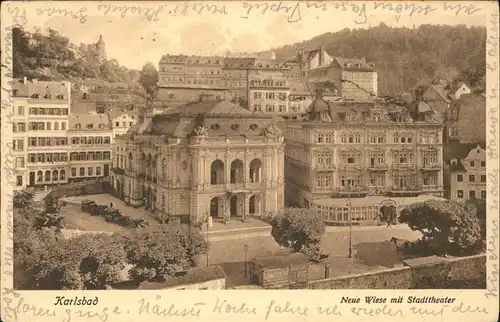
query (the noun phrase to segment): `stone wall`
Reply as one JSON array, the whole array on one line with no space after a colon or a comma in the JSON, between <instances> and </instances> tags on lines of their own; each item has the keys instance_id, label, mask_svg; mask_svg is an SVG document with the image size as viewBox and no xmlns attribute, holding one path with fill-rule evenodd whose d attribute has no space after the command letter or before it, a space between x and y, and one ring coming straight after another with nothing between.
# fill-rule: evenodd
<instances>
[{"instance_id":1,"label":"stone wall","mask_svg":"<svg viewBox=\"0 0 500 322\"><path fill-rule=\"evenodd\" d=\"M309 281L308 288L313 289L340 289L344 288L371 289L418 289L441 288L453 288L457 281L467 281L473 285L478 285L479 288L485 287L486 275L486 257L484 254L466 257L449 259L447 262L428 265L410 268L406 267L356 275Z\"/></svg>"},{"instance_id":2,"label":"stone wall","mask_svg":"<svg viewBox=\"0 0 500 322\"><path fill-rule=\"evenodd\" d=\"M67 184L57 187L48 194L45 198L49 198L54 197L58 198L78 196L85 195L100 194L105 193L110 193L111 189L110 180L90 180L92 181L87 181Z\"/></svg>"}]
</instances>

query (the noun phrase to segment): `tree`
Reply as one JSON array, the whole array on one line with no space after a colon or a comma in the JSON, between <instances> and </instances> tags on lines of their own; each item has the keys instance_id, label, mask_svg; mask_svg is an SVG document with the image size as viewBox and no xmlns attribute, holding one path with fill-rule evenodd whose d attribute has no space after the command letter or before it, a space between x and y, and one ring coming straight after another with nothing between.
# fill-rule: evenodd
<instances>
[{"instance_id":1,"label":"tree","mask_svg":"<svg viewBox=\"0 0 500 322\"><path fill-rule=\"evenodd\" d=\"M319 258L321 239L325 232L325 225L322 217L317 212L312 212L308 209L296 208L288 208L282 213L274 217L271 222L272 228L271 234L279 245L292 248L296 252L301 251L313 258Z\"/></svg>"},{"instance_id":2,"label":"tree","mask_svg":"<svg viewBox=\"0 0 500 322\"><path fill-rule=\"evenodd\" d=\"M56 241L48 239L41 233L51 231L45 228L44 230L34 230L31 237L36 236L42 247L31 245L31 252L28 258L26 253L21 253L19 262L23 271L28 278L24 279L22 287L30 289L56 290L77 289L105 289L107 285L120 281L120 272L125 268L125 252L121 237L117 235L99 234L85 234L74 238Z\"/></svg>"},{"instance_id":3,"label":"tree","mask_svg":"<svg viewBox=\"0 0 500 322\"><path fill-rule=\"evenodd\" d=\"M31 191L25 189L18 191L14 191L13 204L14 208L28 208L28 207L32 208L34 203L34 193Z\"/></svg>"},{"instance_id":4,"label":"tree","mask_svg":"<svg viewBox=\"0 0 500 322\"><path fill-rule=\"evenodd\" d=\"M476 216L479 221L481 232L481 238L477 244L477 249L480 251L484 251L486 246L486 239L487 235L486 224L486 200L478 199L469 199L466 203L467 212L468 211Z\"/></svg>"},{"instance_id":5,"label":"tree","mask_svg":"<svg viewBox=\"0 0 500 322\"><path fill-rule=\"evenodd\" d=\"M193 228L189 230L184 226L162 225L161 227L134 231L131 235L126 238L125 246L128 262L134 266L130 271L130 278L137 281L151 280L169 275L173 275L177 272L195 266L197 258L208 251L208 244L203 238L197 229Z\"/></svg>"},{"instance_id":6,"label":"tree","mask_svg":"<svg viewBox=\"0 0 500 322\"><path fill-rule=\"evenodd\" d=\"M481 230L479 220L474 213L469 210L465 204L459 202L447 200L430 200L430 201L415 203L402 210L399 220L400 223L407 223L412 230L418 230L423 234L422 241L427 246L436 254L456 253L467 254L474 253L476 244L481 238Z\"/></svg>"},{"instance_id":7,"label":"tree","mask_svg":"<svg viewBox=\"0 0 500 322\"><path fill-rule=\"evenodd\" d=\"M143 67L140 74L139 78L139 82L144 88L147 94L150 98L154 98L156 96L157 90L157 84L159 79L158 74L158 72L155 67L152 63L148 62Z\"/></svg>"}]
</instances>

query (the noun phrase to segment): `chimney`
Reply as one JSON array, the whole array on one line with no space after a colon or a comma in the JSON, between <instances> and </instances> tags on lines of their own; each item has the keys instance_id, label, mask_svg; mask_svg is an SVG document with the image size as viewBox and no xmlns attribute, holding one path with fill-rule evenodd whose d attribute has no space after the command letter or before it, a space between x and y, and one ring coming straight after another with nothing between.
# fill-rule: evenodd
<instances>
[{"instance_id":1,"label":"chimney","mask_svg":"<svg viewBox=\"0 0 500 322\"><path fill-rule=\"evenodd\" d=\"M423 101L423 97L424 91L422 87L420 86L416 89L415 94L415 99L418 103L418 101Z\"/></svg>"},{"instance_id":2,"label":"chimney","mask_svg":"<svg viewBox=\"0 0 500 322\"><path fill-rule=\"evenodd\" d=\"M23 80L23 84L27 84L28 81L26 76L24 76Z\"/></svg>"},{"instance_id":3,"label":"chimney","mask_svg":"<svg viewBox=\"0 0 500 322\"><path fill-rule=\"evenodd\" d=\"M319 48L319 66L322 66L324 63L324 48L325 47L321 46Z\"/></svg>"}]
</instances>

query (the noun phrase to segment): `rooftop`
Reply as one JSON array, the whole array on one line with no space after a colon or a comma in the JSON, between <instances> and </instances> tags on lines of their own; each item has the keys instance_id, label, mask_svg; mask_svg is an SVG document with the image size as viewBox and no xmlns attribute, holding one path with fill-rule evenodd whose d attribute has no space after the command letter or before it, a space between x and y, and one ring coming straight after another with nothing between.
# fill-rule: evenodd
<instances>
[{"instance_id":1,"label":"rooftop","mask_svg":"<svg viewBox=\"0 0 500 322\"><path fill-rule=\"evenodd\" d=\"M106 129L110 129L110 125L108 115L103 113L95 113L92 112L88 113L72 113L69 117L69 130L89 130ZM81 128L76 128L78 124Z\"/></svg>"},{"instance_id":2,"label":"rooftop","mask_svg":"<svg viewBox=\"0 0 500 322\"><path fill-rule=\"evenodd\" d=\"M23 79L15 79L13 84L14 96L17 97L38 98L41 99L62 99L69 100L71 87L69 82L63 82L41 81L35 79L31 80Z\"/></svg>"}]
</instances>

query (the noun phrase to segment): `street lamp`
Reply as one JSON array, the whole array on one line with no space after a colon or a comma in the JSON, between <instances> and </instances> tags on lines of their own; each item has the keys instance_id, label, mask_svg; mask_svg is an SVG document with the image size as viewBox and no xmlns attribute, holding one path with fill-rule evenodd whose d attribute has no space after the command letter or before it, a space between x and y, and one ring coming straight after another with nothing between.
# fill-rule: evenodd
<instances>
[{"instance_id":1,"label":"street lamp","mask_svg":"<svg viewBox=\"0 0 500 322\"><path fill-rule=\"evenodd\" d=\"M245 257L245 276L246 278L248 274L247 271L247 260L248 246L249 248L248 244L246 244L244 245Z\"/></svg>"},{"instance_id":2,"label":"street lamp","mask_svg":"<svg viewBox=\"0 0 500 322\"><path fill-rule=\"evenodd\" d=\"M210 213L211 212L207 211L206 224L206 237L207 245L209 242L209 219ZM209 264L209 250L207 250L206 257L206 265L208 268Z\"/></svg>"},{"instance_id":3,"label":"street lamp","mask_svg":"<svg viewBox=\"0 0 500 322\"><path fill-rule=\"evenodd\" d=\"M348 258L351 258L352 256L352 224L351 203L350 196L347 203L348 208L349 224L349 247Z\"/></svg>"}]
</instances>

